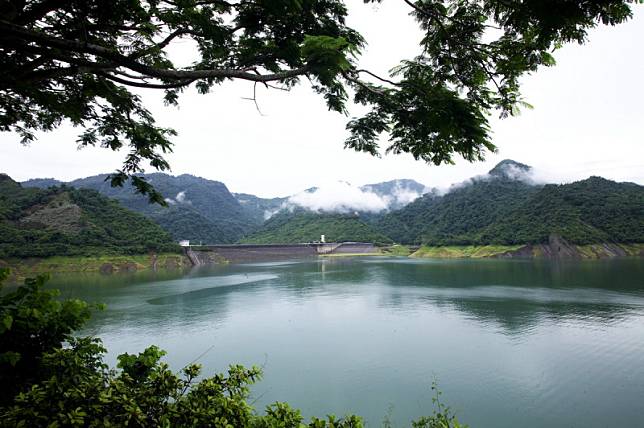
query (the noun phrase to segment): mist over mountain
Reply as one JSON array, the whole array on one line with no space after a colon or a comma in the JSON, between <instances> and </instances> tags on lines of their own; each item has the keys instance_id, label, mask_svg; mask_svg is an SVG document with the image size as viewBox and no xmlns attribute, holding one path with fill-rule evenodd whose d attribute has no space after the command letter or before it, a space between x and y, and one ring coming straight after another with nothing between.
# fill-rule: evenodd
<instances>
[{"instance_id":1,"label":"mist over mountain","mask_svg":"<svg viewBox=\"0 0 644 428\"><path fill-rule=\"evenodd\" d=\"M360 222L369 222L390 210L398 208L421 195L426 186L412 180L395 180L358 187L345 182L339 182L324 186L311 188L290 197L262 198L249 194L231 193L223 183L186 174L177 176L160 173L142 175L164 195L168 206L164 207L149 203L147 198L137 193L127 184L123 187L112 187L104 174L79 179L66 183L51 179L33 179L22 183L26 187L47 188L51 186L63 184L76 188L92 189L117 200L125 207L148 217L170 233L175 240L187 239L199 243L234 243L260 229L265 222L278 213L282 213L284 218L291 218L293 212L301 214L302 209L318 216L361 213ZM359 237L368 235L361 233L353 236ZM316 216L309 216L309 221Z\"/></svg>"},{"instance_id":2,"label":"mist over mountain","mask_svg":"<svg viewBox=\"0 0 644 428\"><path fill-rule=\"evenodd\" d=\"M536 181L531 167L511 160L501 162L485 175L479 176L450 187L447 192L430 192L400 210L387 214L377 222L377 229L397 242L437 245L527 244L548 242L550 235L560 236L574 244L583 244L605 242L644 242L644 187L633 183L618 183L597 177L568 184L543 184Z\"/></svg>"},{"instance_id":3,"label":"mist over mountain","mask_svg":"<svg viewBox=\"0 0 644 428\"><path fill-rule=\"evenodd\" d=\"M169 232L175 240L184 239L206 243L232 243L240 241L262 243L284 243L317 240L322 233L330 239L378 242L392 241L413 244L449 245L510 244L543 243L553 234L577 244L596 242L644 242L644 187L633 183L618 183L597 177L568 184L544 184L529 165L505 159L488 172L441 190L427 187L413 180L395 180L356 187L346 182L334 182L305 190L289 197L262 198L249 194L231 193L223 183L188 175L149 174L144 176L166 197L168 208L149 204L147 198L134 192L130 187L112 188L102 175L75 180L67 184L74 187L94 189L119 201L124 207L143 214ZM53 179L35 179L24 183L25 187L47 187L61 183Z\"/></svg>"},{"instance_id":4,"label":"mist over mountain","mask_svg":"<svg viewBox=\"0 0 644 428\"><path fill-rule=\"evenodd\" d=\"M249 217L253 219L257 224L261 224L283 208L288 199L287 197L265 198L261 198L254 195L243 193L234 193L233 195Z\"/></svg>"},{"instance_id":5,"label":"mist over mountain","mask_svg":"<svg viewBox=\"0 0 644 428\"><path fill-rule=\"evenodd\" d=\"M344 181L337 181L310 188L286 198L267 199L262 201L265 215L268 218L281 210L300 208L319 213L334 213L351 214L358 213L374 215L401 208L416 199L429 190L425 185L409 179L399 179L385 182L370 184L362 186L356 186Z\"/></svg>"},{"instance_id":6,"label":"mist over mountain","mask_svg":"<svg viewBox=\"0 0 644 428\"><path fill-rule=\"evenodd\" d=\"M361 186L361 189L366 192L371 192L379 196L386 202L388 210L395 210L404 207L432 189L412 179L398 179L389 181Z\"/></svg>"}]
</instances>

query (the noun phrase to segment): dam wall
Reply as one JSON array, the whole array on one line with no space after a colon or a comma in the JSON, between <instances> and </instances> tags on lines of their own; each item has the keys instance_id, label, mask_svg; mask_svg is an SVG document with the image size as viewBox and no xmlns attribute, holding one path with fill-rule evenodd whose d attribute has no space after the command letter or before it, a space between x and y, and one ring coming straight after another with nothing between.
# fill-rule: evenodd
<instances>
[{"instance_id":1,"label":"dam wall","mask_svg":"<svg viewBox=\"0 0 644 428\"><path fill-rule=\"evenodd\" d=\"M347 242L349 243L312 243L290 244L247 244L191 246L184 249L186 255L195 266L222 263L245 263L261 261L272 261L307 258L313 258L320 255L339 254L365 254L379 252L378 248L370 243Z\"/></svg>"},{"instance_id":2,"label":"dam wall","mask_svg":"<svg viewBox=\"0 0 644 428\"><path fill-rule=\"evenodd\" d=\"M352 242L350 243L342 243L330 253L333 254L364 254L379 253L380 249L374 245L370 243L364 243Z\"/></svg>"}]
</instances>

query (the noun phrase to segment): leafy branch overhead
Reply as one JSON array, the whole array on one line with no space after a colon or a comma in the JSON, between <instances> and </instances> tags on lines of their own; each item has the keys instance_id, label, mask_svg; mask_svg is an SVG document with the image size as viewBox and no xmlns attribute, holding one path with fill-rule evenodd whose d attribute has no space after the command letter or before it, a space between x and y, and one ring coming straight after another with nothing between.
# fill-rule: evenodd
<instances>
[{"instance_id":1,"label":"leafy branch overhead","mask_svg":"<svg viewBox=\"0 0 644 428\"><path fill-rule=\"evenodd\" d=\"M36 131L52 131L65 120L83 129L77 141L82 146L99 146L115 150L128 149L122 168L112 176L112 184L121 185L148 163L158 171L170 168L163 155L171 151L174 130L158 125L133 88L164 90L167 104L177 104L180 92L194 84L200 93L208 93L212 87L233 78L288 90L304 78L325 100L329 109L346 114L349 101L368 106L367 114L349 119L347 147L377 155L379 135L388 133L387 152L412 154L415 158L436 164L452 162L455 154L473 162L494 149L487 117L496 110L503 117L514 113L523 103L519 89L519 77L554 63L552 52L567 42L585 42L588 30L599 24L615 25L631 18L631 0L581 2L565 0L390 0L409 10L424 33L417 55L393 68L390 76L380 76L358 66L360 50L366 43L362 36L346 25L347 7L341 0L63 0L0 0L0 130L17 132L24 144L34 140ZM168 52L179 40L190 40L196 48L196 60L188 67L178 67ZM139 191L162 203L161 196L141 178L132 182Z\"/></svg>"}]
</instances>

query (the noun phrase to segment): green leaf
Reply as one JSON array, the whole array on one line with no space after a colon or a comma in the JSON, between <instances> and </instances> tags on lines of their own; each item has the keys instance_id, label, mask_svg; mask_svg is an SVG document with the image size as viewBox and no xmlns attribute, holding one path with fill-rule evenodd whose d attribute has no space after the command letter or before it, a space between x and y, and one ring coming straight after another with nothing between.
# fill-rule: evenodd
<instances>
[{"instance_id":1,"label":"green leaf","mask_svg":"<svg viewBox=\"0 0 644 428\"><path fill-rule=\"evenodd\" d=\"M7 330L10 330L12 326L13 322L13 317L7 314L3 316L2 323L2 329L0 330L0 334Z\"/></svg>"}]
</instances>

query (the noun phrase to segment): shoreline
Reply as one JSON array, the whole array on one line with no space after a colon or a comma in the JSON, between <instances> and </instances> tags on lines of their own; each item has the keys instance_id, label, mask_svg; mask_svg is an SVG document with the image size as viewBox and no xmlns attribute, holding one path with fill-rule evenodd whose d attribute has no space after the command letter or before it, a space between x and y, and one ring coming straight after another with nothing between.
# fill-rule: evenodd
<instances>
[{"instance_id":1,"label":"shoreline","mask_svg":"<svg viewBox=\"0 0 644 428\"><path fill-rule=\"evenodd\" d=\"M580 245L570 244L562 240L556 240L546 244L503 245L437 246L422 246L409 256L415 258L506 258L537 259L558 260L562 259L571 260L593 260L628 257L644 257L644 243L618 243L600 243Z\"/></svg>"},{"instance_id":2,"label":"shoreline","mask_svg":"<svg viewBox=\"0 0 644 428\"><path fill-rule=\"evenodd\" d=\"M313 255L319 258L370 257L407 257L421 259L469 259L498 258L539 259L554 260L559 259L582 260L594 260L629 257L644 257L644 243L630 244L609 244L605 243L578 245L558 242L549 244L507 245L422 246L418 248L410 248L404 245L395 245L383 248L378 251L352 252L351 251ZM12 270L10 275L13 280L20 280L30 276L46 273L99 273L108 275L115 273L128 273L147 271L188 269L194 267L188 255L177 253L163 253L159 254L80 256L56 256L45 258L28 258L24 259L12 258L0 259L0 268L8 268ZM233 264L256 260L229 260L214 253L203 265ZM269 261L273 259L274 254L255 254L258 260Z\"/></svg>"},{"instance_id":3,"label":"shoreline","mask_svg":"<svg viewBox=\"0 0 644 428\"><path fill-rule=\"evenodd\" d=\"M47 273L100 273L104 274L121 273L130 273L149 270L176 270L193 267L185 255L178 253L162 253L160 254L116 255L84 256L56 256L44 258L12 258L0 259L0 268L7 268L11 269L10 280L21 280L29 276Z\"/></svg>"}]
</instances>

